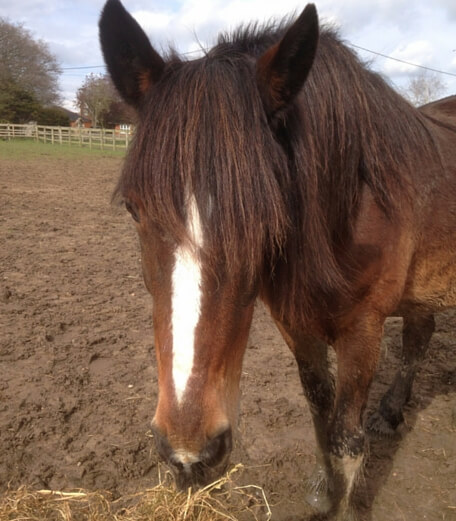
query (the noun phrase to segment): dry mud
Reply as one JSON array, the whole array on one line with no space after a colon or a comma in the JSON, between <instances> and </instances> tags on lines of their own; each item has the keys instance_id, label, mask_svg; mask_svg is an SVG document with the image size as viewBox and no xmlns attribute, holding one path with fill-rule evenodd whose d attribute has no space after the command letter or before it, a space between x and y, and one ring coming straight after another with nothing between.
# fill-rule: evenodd
<instances>
[{"instance_id":1,"label":"dry mud","mask_svg":"<svg viewBox=\"0 0 456 521\"><path fill-rule=\"evenodd\" d=\"M124 210L110 205L110 197L120 166L120 159L85 157L71 159L43 157L38 160L0 160L0 490L25 486L63 490L77 487L109 490L116 496L153 486L158 481L158 462L149 425L158 395L151 322L151 301L142 283L138 245L133 226ZM456 520L456 313L440 314L429 354L416 379L412 401L406 411L406 422L396 440L370 440L370 453L356 494L360 520L377 521ZM273 508L274 521L295 521L318 519L303 501L303 482L312 470L314 441L310 417L298 380L296 365L262 305L257 306L243 369L239 430L232 460L248 467L240 480L263 486ZM400 339L400 319L394 319L387 324L380 369L372 389L370 407L374 408L397 368Z\"/></svg>"}]
</instances>

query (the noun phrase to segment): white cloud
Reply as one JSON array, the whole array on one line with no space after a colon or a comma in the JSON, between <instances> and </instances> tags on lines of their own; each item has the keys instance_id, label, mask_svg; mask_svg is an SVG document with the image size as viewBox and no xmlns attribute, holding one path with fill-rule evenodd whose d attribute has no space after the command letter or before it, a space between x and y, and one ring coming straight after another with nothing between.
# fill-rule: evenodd
<instances>
[{"instance_id":1,"label":"white cloud","mask_svg":"<svg viewBox=\"0 0 456 521\"><path fill-rule=\"evenodd\" d=\"M417 40L406 44L402 44L389 54L391 57L414 64L423 66L427 66L433 64L433 57L434 53L433 44L426 40ZM416 71L416 67L403 63L391 60L386 60L383 69L385 73L392 76L398 73L413 73Z\"/></svg>"},{"instance_id":2,"label":"white cloud","mask_svg":"<svg viewBox=\"0 0 456 521\"><path fill-rule=\"evenodd\" d=\"M171 14L163 12L153 12L142 10L132 13L134 17L146 32L151 32L157 29L166 30L169 26L173 18Z\"/></svg>"},{"instance_id":3,"label":"white cloud","mask_svg":"<svg viewBox=\"0 0 456 521\"><path fill-rule=\"evenodd\" d=\"M424 0L373 0L369 2L362 0L319 0L317 6L321 20L338 24L343 38L352 43L411 62L456 73L456 40L456 0L435 0L431 3ZM204 46L212 45L220 31L234 28L240 23L277 18L294 12L298 14L306 4L306 0L195 0L122 0L126 8L133 14L149 36L158 50L167 48L170 41L181 53L199 49L200 43ZM38 37L49 41L52 50L65 66L99 65L103 63L99 48L97 22L104 0L24 0L16 1L0 0L0 16L5 16L14 21L21 21ZM414 73L414 68L358 50L363 59L373 60L373 68L387 75L395 82L400 82ZM87 70L77 74L70 71L62 76L61 84L66 98L71 90L76 91L75 82L82 83L85 74L92 71ZM448 93L456 91L456 78L444 77L448 85Z\"/></svg>"}]
</instances>

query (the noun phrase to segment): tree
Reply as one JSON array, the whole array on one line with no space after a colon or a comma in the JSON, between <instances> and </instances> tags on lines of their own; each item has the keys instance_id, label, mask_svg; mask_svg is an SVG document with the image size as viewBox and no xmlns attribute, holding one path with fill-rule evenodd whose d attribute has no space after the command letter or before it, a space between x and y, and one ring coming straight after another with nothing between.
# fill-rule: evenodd
<instances>
[{"instance_id":1,"label":"tree","mask_svg":"<svg viewBox=\"0 0 456 521\"><path fill-rule=\"evenodd\" d=\"M12 81L4 80L0 82L0 122L5 122L18 124L22 124L31 121L36 121L39 113L42 108L32 93L24 89Z\"/></svg>"},{"instance_id":2,"label":"tree","mask_svg":"<svg viewBox=\"0 0 456 521\"><path fill-rule=\"evenodd\" d=\"M52 126L64 126L68 127L70 124L70 119L68 113L63 109L59 107L45 107L41 108L37 116L36 120L39 125Z\"/></svg>"},{"instance_id":3,"label":"tree","mask_svg":"<svg viewBox=\"0 0 456 521\"><path fill-rule=\"evenodd\" d=\"M119 101L119 97L109 77L101 74L97 75L93 73L87 76L82 86L78 89L76 97L76 104L80 111L81 116L90 118L94 127L100 126L107 127L107 117L109 113L111 105Z\"/></svg>"},{"instance_id":4,"label":"tree","mask_svg":"<svg viewBox=\"0 0 456 521\"><path fill-rule=\"evenodd\" d=\"M411 78L406 88L406 92L405 93L410 102L416 106L420 106L435 100L442 96L446 89L446 85L439 75L435 73L421 69L415 76Z\"/></svg>"},{"instance_id":5,"label":"tree","mask_svg":"<svg viewBox=\"0 0 456 521\"><path fill-rule=\"evenodd\" d=\"M29 93L40 105L49 105L58 101L59 97L58 78L61 71L55 56L50 51L47 44L41 40L34 40L32 34L20 24L14 24L3 18L0 18L0 84L1 88L14 85L15 89Z\"/></svg>"},{"instance_id":6,"label":"tree","mask_svg":"<svg viewBox=\"0 0 456 521\"><path fill-rule=\"evenodd\" d=\"M107 128L111 128L120 123L132 123L135 119L135 113L120 97L109 76L101 74L96 75L92 73L86 77L82 86L78 89L76 97L76 104L80 111L81 116L90 118L94 127L101 126Z\"/></svg>"},{"instance_id":7,"label":"tree","mask_svg":"<svg viewBox=\"0 0 456 521\"><path fill-rule=\"evenodd\" d=\"M121 123L126 124L130 124L135 123L137 118L135 109L134 109L129 105L119 98L117 101L113 101L110 105L108 112L105 117L105 126L108 128L114 128L116 125Z\"/></svg>"}]
</instances>

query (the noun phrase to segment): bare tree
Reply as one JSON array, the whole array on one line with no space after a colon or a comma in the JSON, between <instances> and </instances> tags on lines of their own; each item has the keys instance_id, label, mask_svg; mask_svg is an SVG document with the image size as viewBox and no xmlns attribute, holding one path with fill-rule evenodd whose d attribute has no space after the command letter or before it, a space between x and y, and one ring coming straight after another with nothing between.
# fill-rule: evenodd
<instances>
[{"instance_id":1,"label":"bare tree","mask_svg":"<svg viewBox=\"0 0 456 521\"><path fill-rule=\"evenodd\" d=\"M411 78L405 90L406 97L410 100L410 102L416 106L420 106L435 100L442 96L446 88L446 84L437 73L435 73L421 69L415 76Z\"/></svg>"},{"instance_id":2,"label":"bare tree","mask_svg":"<svg viewBox=\"0 0 456 521\"><path fill-rule=\"evenodd\" d=\"M76 104L80 111L81 116L85 116L90 118L94 127L100 126L104 127L111 126L117 122L129 122L131 118L125 109L125 105L121 100L109 76L100 74L98 75L92 73L86 77L83 84L78 90L76 96ZM118 117L119 121L113 121Z\"/></svg>"},{"instance_id":3,"label":"bare tree","mask_svg":"<svg viewBox=\"0 0 456 521\"><path fill-rule=\"evenodd\" d=\"M13 84L22 90L31 93L37 101L44 105L49 105L58 101L59 97L58 78L61 70L56 58L50 51L48 46L43 40L35 40L30 32L20 24L14 24L3 18L0 18L0 83L2 87Z\"/></svg>"}]
</instances>

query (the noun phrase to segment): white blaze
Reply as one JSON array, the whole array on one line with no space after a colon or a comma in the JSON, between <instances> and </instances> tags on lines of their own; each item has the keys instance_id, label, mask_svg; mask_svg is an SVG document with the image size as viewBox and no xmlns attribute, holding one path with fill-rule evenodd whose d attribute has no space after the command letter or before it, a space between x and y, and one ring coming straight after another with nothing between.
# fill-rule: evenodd
<instances>
[{"instance_id":1,"label":"white blaze","mask_svg":"<svg viewBox=\"0 0 456 521\"><path fill-rule=\"evenodd\" d=\"M178 402L181 403L193 366L194 354L195 331L199 320L201 297L201 266L197 249L202 246L202 234L200 217L194 196L189 199L187 214L187 227L191 238L196 248L192 248L185 244L178 246L175 252L175 262L172 277L172 322L173 344L173 362L172 371L175 390Z\"/></svg>"}]
</instances>

